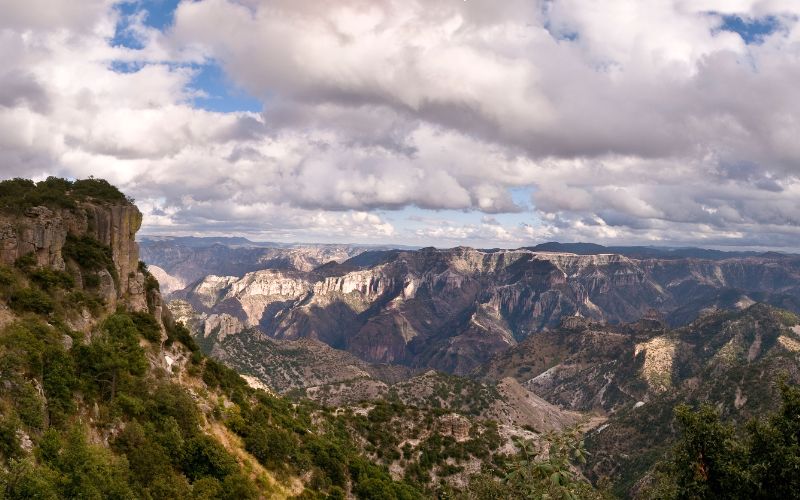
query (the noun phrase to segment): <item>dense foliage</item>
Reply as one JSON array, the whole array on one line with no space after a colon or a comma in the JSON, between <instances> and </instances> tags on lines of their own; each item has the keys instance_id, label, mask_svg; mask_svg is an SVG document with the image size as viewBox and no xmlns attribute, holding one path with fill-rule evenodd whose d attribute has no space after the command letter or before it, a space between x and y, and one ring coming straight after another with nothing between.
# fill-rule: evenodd
<instances>
[{"instance_id":1,"label":"dense foliage","mask_svg":"<svg viewBox=\"0 0 800 500\"><path fill-rule=\"evenodd\" d=\"M79 287L71 273L37 266L32 255L22 257L13 268L0 265L0 298L10 305L20 318L0 331L0 429L0 498L256 498L273 487L209 430L216 425L226 425L233 438L261 464L281 477L303 476L312 478L303 498L343 498L351 490L360 498L416 499L423 496L414 486L392 480L386 468L366 460L338 419L316 406L301 405L252 390L236 372L201 354L188 329L167 319L165 347L184 352L189 359L185 375L205 382L200 396L213 406L204 412L186 388L175 383L170 375L153 367L151 360L161 349L162 328L151 312L129 312L122 309L104 316L102 299L86 276L114 266L108 249L90 238L69 238L63 256L79 268L84 286ZM88 337L65 326L83 308L91 309L101 322ZM157 281L145 290L149 297L157 291ZM108 445L97 445L99 435ZM315 415L323 415L321 422L315 422Z\"/></svg>"},{"instance_id":2,"label":"dense foliage","mask_svg":"<svg viewBox=\"0 0 800 500\"><path fill-rule=\"evenodd\" d=\"M202 432L202 415L194 401L184 389L167 381L149 378L146 351L138 340L148 333L149 321L142 330L137 315L119 312L108 317L91 340L68 349L64 337L79 334L49 325L33 317L13 323L0 332L0 377L8 382L0 387L0 463L4 463L6 471L0 474L0 491L8 498L182 498L189 496L194 483L200 482L203 489L216 492L211 498L256 498L255 485L244 475L238 462L223 446ZM87 430L81 422L81 408L95 408L89 418L97 429L118 429L109 449L87 443ZM26 439L33 448L33 455L26 453L22 445Z\"/></svg>"},{"instance_id":3,"label":"dense foliage","mask_svg":"<svg viewBox=\"0 0 800 500\"><path fill-rule=\"evenodd\" d=\"M49 176L46 180L35 183L31 180L18 178L0 181L0 210L9 213L20 213L31 207L42 206L57 209L71 209L76 207L78 202L90 200L97 202L118 203L126 201L126 197L115 187L104 180L92 178L72 181Z\"/></svg>"},{"instance_id":4,"label":"dense foliage","mask_svg":"<svg viewBox=\"0 0 800 500\"><path fill-rule=\"evenodd\" d=\"M659 471L659 480L649 493L650 498L679 499L747 499L796 498L800 489L800 387L785 385L781 387L782 404L779 410L764 419L753 419L742 430L721 421L718 411L707 404L694 411L684 404L676 408L676 417L681 430L681 438L674 451L672 460Z\"/></svg>"},{"instance_id":5,"label":"dense foliage","mask_svg":"<svg viewBox=\"0 0 800 500\"><path fill-rule=\"evenodd\" d=\"M539 450L526 443L521 443L521 455L511 463L511 471L506 478L505 489L506 498L535 498L559 500L598 499L607 498L606 494L597 490L590 484L576 473L576 465L584 465L586 453L579 428L573 428L564 432L546 434L543 443Z\"/></svg>"},{"instance_id":6,"label":"dense foliage","mask_svg":"<svg viewBox=\"0 0 800 500\"><path fill-rule=\"evenodd\" d=\"M358 498L411 500L423 497L421 492L409 484L392 480L386 467L378 465L366 459L354 443L345 419L336 417L325 410L308 402L294 403L289 400L254 391L248 387L237 373L212 359L206 358L203 362L202 378L208 386L223 391L236 405L218 411L228 428L242 438L245 447L263 466L282 475L310 475L309 487L302 498L343 498L343 493L350 486Z\"/></svg>"}]
</instances>

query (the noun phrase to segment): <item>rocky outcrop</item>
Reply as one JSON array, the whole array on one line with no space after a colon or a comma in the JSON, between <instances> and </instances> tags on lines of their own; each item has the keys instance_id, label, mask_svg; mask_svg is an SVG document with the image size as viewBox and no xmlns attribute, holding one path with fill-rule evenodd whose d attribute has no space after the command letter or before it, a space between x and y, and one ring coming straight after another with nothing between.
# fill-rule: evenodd
<instances>
[{"instance_id":1,"label":"rocky outcrop","mask_svg":"<svg viewBox=\"0 0 800 500\"><path fill-rule=\"evenodd\" d=\"M63 253L68 236L89 237L110 248L116 275L113 280L109 272L99 271L100 294L105 298L110 311L121 301L131 310L147 310L147 304L144 274L138 269L139 259L139 248L134 236L142 224L142 213L131 203L106 203L80 202L76 208L66 209L52 209L44 207L34 207L27 210L21 215L0 214L0 262L9 266L24 255L33 254L38 265L63 270L67 268ZM79 272L78 266L71 266L70 271Z\"/></svg>"},{"instance_id":2,"label":"rocky outcrop","mask_svg":"<svg viewBox=\"0 0 800 500\"><path fill-rule=\"evenodd\" d=\"M161 268L154 265L148 265L148 269L153 276L157 279L160 285L161 291L165 298L175 291L181 290L187 286L186 282L180 278L171 275Z\"/></svg>"}]
</instances>

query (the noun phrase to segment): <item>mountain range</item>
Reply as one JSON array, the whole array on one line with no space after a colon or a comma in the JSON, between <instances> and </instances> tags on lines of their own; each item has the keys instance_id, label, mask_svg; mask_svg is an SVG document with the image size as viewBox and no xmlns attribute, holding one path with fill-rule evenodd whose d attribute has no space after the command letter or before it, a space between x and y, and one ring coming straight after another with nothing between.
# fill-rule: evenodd
<instances>
[{"instance_id":1,"label":"mountain range","mask_svg":"<svg viewBox=\"0 0 800 500\"><path fill-rule=\"evenodd\" d=\"M268 337L282 340L313 339L350 353L367 362L400 365L416 369L434 369L456 374L467 374L494 355L537 333L557 328L567 316L611 324L630 323L651 315L672 327L684 325L711 311L743 308L757 302L800 312L800 256L779 254L751 255L704 259L694 257L636 258L618 254L583 255L527 249L509 250L479 250L461 247L452 249L365 251L340 263L333 260L310 271L296 269L266 269L235 276L209 275L172 294L195 319L205 336L222 338L254 327Z\"/></svg>"}]
</instances>

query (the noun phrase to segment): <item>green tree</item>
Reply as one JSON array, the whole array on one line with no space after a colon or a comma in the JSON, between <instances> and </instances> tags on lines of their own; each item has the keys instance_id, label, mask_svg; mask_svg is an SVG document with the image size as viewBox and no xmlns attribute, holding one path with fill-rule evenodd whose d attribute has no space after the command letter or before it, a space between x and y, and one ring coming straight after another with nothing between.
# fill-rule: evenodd
<instances>
[{"instance_id":1,"label":"green tree","mask_svg":"<svg viewBox=\"0 0 800 500\"><path fill-rule=\"evenodd\" d=\"M515 497L542 500L548 499L557 500L600 499L605 498L604 494L596 490L576 472L576 465L584 465L586 453L579 428L575 427L559 433L553 432L543 435L543 447L535 447L529 442L520 442L520 455L511 462L510 470L505 479L505 483Z\"/></svg>"},{"instance_id":2,"label":"green tree","mask_svg":"<svg viewBox=\"0 0 800 500\"><path fill-rule=\"evenodd\" d=\"M238 464L221 444L209 436L203 435L198 435L187 442L184 451L183 471L189 478L194 480L206 476L210 476L222 481L227 476L238 470Z\"/></svg>"},{"instance_id":3,"label":"green tree","mask_svg":"<svg viewBox=\"0 0 800 500\"><path fill-rule=\"evenodd\" d=\"M670 461L662 465L654 485L645 494L648 498L681 499L747 499L796 498L800 487L800 387L781 384L782 403L779 410L762 420L752 420L742 430L721 421L719 412L706 404L695 411L685 405L677 407L675 413L681 436Z\"/></svg>"},{"instance_id":4,"label":"green tree","mask_svg":"<svg viewBox=\"0 0 800 500\"><path fill-rule=\"evenodd\" d=\"M106 448L89 445L86 439L86 431L81 427L75 427L69 431L63 439L51 437L48 444L50 448L47 453L41 453L50 460L47 465L56 471L60 476L58 481L59 493L63 498L76 499L134 499L135 495L129 486L129 471L127 461L123 458L116 457Z\"/></svg>"},{"instance_id":5,"label":"green tree","mask_svg":"<svg viewBox=\"0 0 800 500\"><path fill-rule=\"evenodd\" d=\"M131 377L141 377L145 372L147 365L143 350L140 346L138 340L138 330L129 315L118 313L111 316L104 322L101 334L94 337L88 346L78 346L78 353L77 357L82 375L88 381L90 388L99 388L102 395L113 401L115 397L119 386Z\"/></svg>"}]
</instances>

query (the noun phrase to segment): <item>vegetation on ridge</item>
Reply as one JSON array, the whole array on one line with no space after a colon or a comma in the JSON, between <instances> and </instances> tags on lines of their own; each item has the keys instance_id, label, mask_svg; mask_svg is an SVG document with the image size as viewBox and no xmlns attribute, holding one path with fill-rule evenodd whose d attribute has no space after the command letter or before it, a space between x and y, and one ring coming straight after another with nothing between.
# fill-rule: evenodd
<instances>
[{"instance_id":1,"label":"vegetation on ridge","mask_svg":"<svg viewBox=\"0 0 800 500\"><path fill-rule=\"evenodd\" d=\"M26 209L37 206L44 206L54 209L71 209L76 208L78 202L89 201L112 203L120 203L133 200L126 198L124 194L105 180L91 178L72 181L54 177L48 177L47 179L36 183L28 179L17 178L8 180L0 181L0 211L8 213L23 213Z\"/></svg>"}]
</instances>

